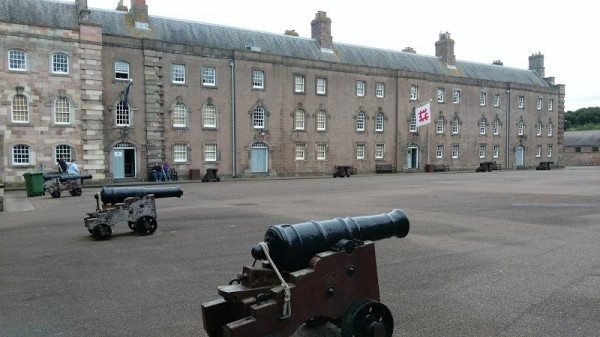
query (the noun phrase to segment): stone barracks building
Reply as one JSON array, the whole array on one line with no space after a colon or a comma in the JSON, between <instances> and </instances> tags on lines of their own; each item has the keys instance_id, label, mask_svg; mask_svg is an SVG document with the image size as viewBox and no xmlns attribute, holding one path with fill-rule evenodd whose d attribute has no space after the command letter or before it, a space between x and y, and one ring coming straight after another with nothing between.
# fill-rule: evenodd
<instances>
[{"instance_id":1,"label":"stone barracks building","mask_svg":"<svg viewBox=\"0 0 600 337\"><path fill-rule=\"evenodd\" d=\"M222 176L278 176L332 174L336 165L353 166L358 173L376 172L376 165L385 165L401 171L423 171L435 165L445 165L451 170L474 170L481 162L494 161L504 168L534 167L541 161L561 162L565 87L545 75L544 56L538 52L529 56L529 69L506 68L499 60L487 64L457 59L450 33L442 33L432 46L435 56L417 54L414 50L393 51L346 44L332 40L332 21L325 12L317 12L311 23L312 37L301 37L292 30L279 34L150 16L145 0L131 0L129 8L120 3L114 11L88 8L87 1L0 0L0 178L9 183L24 182L24 172L56 171L57 158L62 155L77 162L82 170L97 179L146 179L148 167L159 161L169 161L181 178L198 178L198 173L216 167ZM430 101L432 123L416 128L415 108Z\"/></svg>"}]
</instances>

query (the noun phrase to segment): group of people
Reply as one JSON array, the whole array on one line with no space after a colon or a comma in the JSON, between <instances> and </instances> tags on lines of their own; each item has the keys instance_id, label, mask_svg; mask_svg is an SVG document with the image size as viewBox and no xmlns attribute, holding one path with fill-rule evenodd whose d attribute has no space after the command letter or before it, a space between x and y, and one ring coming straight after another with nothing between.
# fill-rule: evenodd
<instances>
[{"instance_id":1,"label":"group of people","mask_svg":"<svg viewBox=\"0 0 600 337\"><path fill-rule=\"evenodd\" d=\"M156 162L154 166L153 165L151 169L155 181L172 181L171 173L171 169L169 163L165 161L162 165L158 162Z\"/></svg>"},{"instance_id":2,"label":"group of people","mask_svg":"<svg viewBox=\"0 0 600 337\"><path fill-rule=\"evenodd\" d=\"M71 161L72 162L67 162L65 156L60 156L58 163L60 172L63 173L76 175L80 175L80 171L77 164L76 165L75 160Z\"/></svg>"}]
</instances>

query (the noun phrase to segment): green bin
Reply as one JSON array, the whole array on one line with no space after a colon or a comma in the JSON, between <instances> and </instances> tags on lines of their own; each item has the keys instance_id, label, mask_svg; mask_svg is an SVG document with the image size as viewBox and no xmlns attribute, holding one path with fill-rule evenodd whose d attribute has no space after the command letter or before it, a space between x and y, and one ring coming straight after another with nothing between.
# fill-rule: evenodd
<instances>
[{"instance_id":1,"label":"green bin","mask_svg":"<svg viewBox=\"0 0 600 337\"><path fill-rule=\"evenodd\" d=\"M31 197L45 194L44 190L43 173L39 172L31 172L23 174L25 181L26 188L28 197Z\"/></svg>"}]
</instances>

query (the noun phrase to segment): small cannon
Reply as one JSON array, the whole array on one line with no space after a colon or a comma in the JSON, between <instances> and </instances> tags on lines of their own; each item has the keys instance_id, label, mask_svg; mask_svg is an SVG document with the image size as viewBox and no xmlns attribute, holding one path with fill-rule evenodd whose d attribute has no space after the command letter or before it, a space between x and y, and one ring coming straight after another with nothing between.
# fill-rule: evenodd
<instances>
[{"instance_id":1,"label":"small cannon","mask_svg":"<svg viewBox=\"0 0 600 337\"><path fill-rule=\"evenodd\" d=\"M145 235L153 234L157 228L155 198L180 197L183 195L183 190L178 186L174 187L161 187L145 188L123 187L103 187L100 192L95 194L96 204L96 212L88 213L88 216L84 218L84 222L89 231L96 239L101 240L109 239L112 233L111 227L122 221L127 221L130 229L140 234Z\"/></svg>"},{"instance_id":2,"label":"small cannon","mask_svg":"<svg viewBox=\"0 0 600 337\"><path fill-rule=\"evenodd\" d=\"M317 326L330 322L341 328L341 337L391 337L394 327L392 314L388 308L380 302L374 241L392 237L404 238L409 232L409 220L401 210L396 209L386 214L356 217L339 218L323 221L312 221L290 225L276 225L269 228L263 241L250 250L255 260L263 260L261 267L245 266L240 274L227 285L217 287L222 298L202 304L203 323L209 337L244 337L291 336L300 325Z\"/></svg>"},{"instance_id":3,"label":"small cannon","mask_svg":"<svg viewBox=\"0 0 600 337\"><path fill-rule=\"evenodd\" d=\"M92 175L88 174L83 175L60 173L50 173L43 175L44 185L44 190L49 192L53 198L58 198L61 196L61 192L68 190L71 196L80 196L82 193L82 181L88 179L92 179Z\"/></svg>"}]
</instances>

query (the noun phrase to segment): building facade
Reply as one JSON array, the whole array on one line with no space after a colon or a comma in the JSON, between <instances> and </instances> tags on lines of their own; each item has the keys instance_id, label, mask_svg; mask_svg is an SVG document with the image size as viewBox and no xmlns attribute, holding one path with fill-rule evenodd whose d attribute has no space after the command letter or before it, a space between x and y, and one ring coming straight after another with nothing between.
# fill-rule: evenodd
<instances>
[{"instance_id":1,"label":"building facade","mask_svg":"<svg viewBox=\"0 0 600 337\"><path fill-rule=\"evenodd\" d=\"M587 130L585 131L566 131L564 134L564 162L565 166L600 166L600 130Z\"/></svg>"},{"instance_id":2,"label":"building facade","mask_svg":"<svg viewBox=\"0 0 600 337\"><path fill-rule=\"evenodd\" d=\"M61 155L78 162L81 169L99 180L132 178L146 179L149 165L167 160L183 179L212 167L227 176L331 174L336 165L351 165L359 172L374 172L376 164L390 164L400 171L423 171L427 165L445 164L452 170L473 170L483 161L496 161L505 168L534 167L542 160L561 163L565 86L554 84L553 77L545 77L543 54L529 56L529 70L504 67L500 61L487 64L457 60L450 33L441 33L435 44L435 56L420 55L410 48L398 52L333 42L331 31L332 22L325 12L317 12L311 23L312 37L300 37L293 31L277 34L149 16L145 0L131 0L131 9L121 3L112 11L88 8L87 1L0 0L0 84L0 178L10 183L22 182L24 173L32 171L55 171L57 158ZM416 127L415 108L430 102L432 123Z\"/></svg>"}]
</instances>

